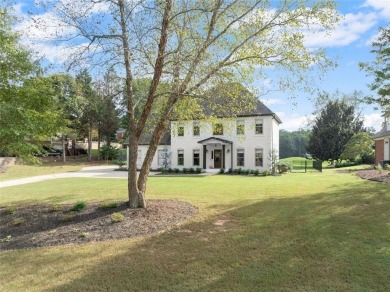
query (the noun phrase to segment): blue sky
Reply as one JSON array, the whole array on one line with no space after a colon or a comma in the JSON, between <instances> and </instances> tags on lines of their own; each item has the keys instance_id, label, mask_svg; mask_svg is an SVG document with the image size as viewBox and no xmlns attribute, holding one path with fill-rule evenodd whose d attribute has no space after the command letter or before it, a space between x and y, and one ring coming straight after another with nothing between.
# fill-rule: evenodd
<instances>
[{"instance_id":1,"label":"blue sky","mask_svg":"<svg viewBox=\"0 0 390 292\"><path fill-rule=\"evenodd\" d=\"M343 18L337 28L329 36L313 35L307 38L305 42L308 47L325 47L329 57L337 61L338 65L335 69L328 71L322 80L318 82L318 89L322 91L333 92L337 90L344 93L350 93L356 90L361 91L365 94L370 94L367 84L372 80L358 67L359 62L373 61L374 57L370 52L371 48L370 43L378 33L378 27L388 27L390 19L390 0L337 0L339 13ZM297 130L306 126L307 119L312 117L314 96L310 96L304 93L299 93L296 99L291 100L289 92L271 92L261 98L275 112L284 120L280 128L288 130ZM67 55L44 41L55 25L48 23L47 30L43 31L31 27L32 20L27 11L32 10L36 13L45 13L34 7L34 1L16 1L14 7L17 14L24 19L16 26L19 30L27 32L31 40L30 45L50 62L55 63L61 63ZM365 118L365 125L379 130L382 122L381 113L374 110L373 106L365 105L361 108ZM260 88L271 88L273 80L267 79L255 81L252 86Z\"/></svg>"},{"instance_id":2,"label":"blue sky","mask_svg":"<svg viewBox=\"0 0 390 292\"><path fill-rule=\"evenodd\" d=\"M338 10L344 18L337 29L327 38L307 40L314 45L320 44L325 47L327 51L327 55L333 59L337 60L338 66L333 70L328 71L324 77L323 81L318 82L320 90L331 92L339 91L345 93L351 93L355 90L361 91L365 94L371 94L368 85L370 82L371 78L366 76L365 72L359 69L359 62L366 62L374 60L374 55L370 53L371 48L370 43L378 34L378 27L388 27L390 19L390 0L338 0ZM308 98L314 98L303 93L298 95L297 100L290 101L288 93L278 92L274 92L264 97L267 105L281 117L284 123L281 126L282 129L291 130L296 130L306 125L307 118L312 118L313 104ZM380 111L374 110L374 107L369 105L362 105L361 110L365 117L365 126L372 127L379 131L381 126L382 120ZM253 85L261 87L263 81L258 81Z\"/></svg>"}]
</instances>

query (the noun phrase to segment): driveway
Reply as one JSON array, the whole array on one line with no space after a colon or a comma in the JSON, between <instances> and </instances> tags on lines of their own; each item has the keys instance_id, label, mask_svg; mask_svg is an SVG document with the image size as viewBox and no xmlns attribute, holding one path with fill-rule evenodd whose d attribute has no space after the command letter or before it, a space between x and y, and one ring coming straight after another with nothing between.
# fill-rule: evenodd
<instances>
[{"instance_id":1,"label":"driveway","mask_svg":"<svg viewBox=\"0 0 390 292\"><path fill-rule=\"evenodd\" d=\"M93 167L86 167L79 171L63 173L36 176L24 178L9 180L0 182L0 188L2 188L19 185L38 182L48 180L63 178L75 178L79 177L84 178L82 177L89 178L106 178L127 179L127 175L128 175L127 171L114 171L118 166L95 166ZM154 175L154 172L150 172L149 176L150 175Z\"/></svg>"}]
</instances>

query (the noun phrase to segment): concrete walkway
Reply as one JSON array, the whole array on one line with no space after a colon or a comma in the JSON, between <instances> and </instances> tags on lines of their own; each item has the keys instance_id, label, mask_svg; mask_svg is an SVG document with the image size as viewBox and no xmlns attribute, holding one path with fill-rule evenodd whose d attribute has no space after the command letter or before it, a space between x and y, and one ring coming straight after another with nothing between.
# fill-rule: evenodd
<instances>
[{"instance_id":1,"label":"concrete walkway","mask_svg":"<svg viewBox=\"0 0 390 292\"><path fill-rule=\"evenodd\" d=\"M89 178L113 178L126 179L128 173L125 171L115 171L113 170L119 167L110 165L111 166L102 166L86 167L79 171L63 173L36 176L24 178L9 180L0 182L0 188L2 188L19 185L49 180L63 178L75 178L79 177L84 178L82 177ZM150 173L150 175L154 175L154 173Z\"/></svg>"}]
</instances>

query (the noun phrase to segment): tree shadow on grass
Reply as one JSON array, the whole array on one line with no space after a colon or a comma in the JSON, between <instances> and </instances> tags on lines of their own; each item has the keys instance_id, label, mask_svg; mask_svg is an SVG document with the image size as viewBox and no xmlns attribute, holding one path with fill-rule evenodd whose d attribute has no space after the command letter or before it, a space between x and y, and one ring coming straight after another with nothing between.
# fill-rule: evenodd
<instances>
[{"instance_id":1,"label":"tree shadow on grass","mask_svg":"<svg viewBox=\"0 0 390 292\"><path fill-rule=\"evenodd\" d=\"M60 284L54 285L46 284L52 290L130 290L135 291L180 290L218 291L283 290L378 290L384 291L390 289L389 271L390 261L390 198L388 186L368 182L365 186L344 184L332 193L319 193L302 197L288 198L272 198L241 206L223 206L219 214L200 222L193 221L159 235L135 242L115 242L111 245L93 246L93 251L86 246L82 246L60 262L49 262L53 267L58 266L72 267L72 262L83 256L91 257L91 264L83 266L74 266L77 276L61 275L66 278ZM67 253L67 249L60 249L59 253ZM52 275L47 275L48 282Z\"/></svg>"}]
</instances>

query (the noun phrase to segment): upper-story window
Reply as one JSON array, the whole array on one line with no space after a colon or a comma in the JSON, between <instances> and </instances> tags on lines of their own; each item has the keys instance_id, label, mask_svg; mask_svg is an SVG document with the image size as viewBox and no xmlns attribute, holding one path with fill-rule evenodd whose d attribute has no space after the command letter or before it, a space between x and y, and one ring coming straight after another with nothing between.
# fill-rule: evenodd
<instances>
[{"instance_id":1,"label":"upper-story window","mask_svg":"<svg viewBox=\"0 0 390 292\"><path fill-rule=\"evenodd\" d=\"M184 136L184 126L179 126L178 129L178 136Z\"/></svg>"},{"instance_id":2,"label":"upper-story window","mask_svg":"<svg viewBox=\"0 0 390 292\"><path fill-rule=\"evenodd\" d=\"M263 134L263 119L256 119L255 122L255 134Z\"/></svg>"},{"instance_id":3,"label":"upper-story window","mask_svg":"<svg viewBox=\"0 0 390 292\"><path fill-rule=\"evenodd\" d=\"M213 135L223 135L223 125L221 123L217 123L213 125Z\"/></svg>"},{"instance_id":4,"label":"upper-story window","mask_svg":"<svg viewBox=\"0 0 390 292\"><path fill-rule=\"evenodd\" d=\"M193 136L200 136L200 129L199 124L195 123L193 125Z\"/></svg>"},{"instance_id":5,"label":"upper-story window","mask_svg":"<svg viewBox=\"0 0 390 292\"><path fill-rule=\"evenodd\" d=\"M244 135L245 133L245 124L244 120L237 120L237 126L236 131L237 135Z\"/></svg>"}]
</instances>

